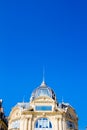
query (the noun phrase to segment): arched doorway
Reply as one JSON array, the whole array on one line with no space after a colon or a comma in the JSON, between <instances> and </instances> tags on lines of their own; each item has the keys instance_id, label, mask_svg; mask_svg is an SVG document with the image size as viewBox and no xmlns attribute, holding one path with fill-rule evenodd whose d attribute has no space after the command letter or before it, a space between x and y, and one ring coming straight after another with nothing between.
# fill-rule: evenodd
<instances>
[{"instance_id":1,"label":"arched doorway","mask_svg":"<svg viewBox=\"0 0 87 130\"><path fill-rule=\"evenodd\" d=\"M52 130L52 123L50 122L48 118L39 118L35 123L34 130Z\"/></svg>"}]
</instances>

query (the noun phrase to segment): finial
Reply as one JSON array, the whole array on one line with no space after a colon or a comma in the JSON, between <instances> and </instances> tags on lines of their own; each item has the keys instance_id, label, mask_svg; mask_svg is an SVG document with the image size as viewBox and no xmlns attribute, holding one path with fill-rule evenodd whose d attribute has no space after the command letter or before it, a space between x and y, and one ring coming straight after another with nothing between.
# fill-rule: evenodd
<instances>
[{"instance_id":1,"label":"finial","mask_svg":"<svg viewBox=\"0 0 87 130\"><path fill-rule=\"evenodd\" d=\"M64 103L64 100L62 95L62 103Z\"/></svg>"},{"instance_id":2,"label":"finial","mask_svg":"<svg viewBox=\"0 0 87 130\"><path fill-rule=\"evenodd\" d=\"M25 101L25 94L23 97L23 104Z\"/></svg>"}]
</instances>

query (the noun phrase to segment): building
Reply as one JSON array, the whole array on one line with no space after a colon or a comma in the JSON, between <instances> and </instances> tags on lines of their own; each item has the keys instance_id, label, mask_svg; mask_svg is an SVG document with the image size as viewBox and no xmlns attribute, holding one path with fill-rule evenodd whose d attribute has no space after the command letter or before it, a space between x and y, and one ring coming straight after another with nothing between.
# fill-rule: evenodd
<instances>
[{"instance_id":1,"label":"building","mask_svg":"<svg viewBox=\"0 0 87 130\"><path fill-rule=\"evenodd\" d=\"M2 99L0 99L0 130L7 130L8 124L7 118L4 113L2 105Z\"/></svg>"},{"instance_id":2,"label":"building","mask_svg":"<svg viewBox=\"0 0 87 130\"><path fill-rule=\"evenodd\" d=\"M78 130L78 118L74 109L74 108L67 103L61 102L63 103L58 103L57 99L56 101L56 96L54 92L51 88L47 86L45 82L43 81L39 87L34 90L30 99L30 102L26 103L25 102L19 103L14 107L13 108L9 116L9 123L8 130Z\"/></svg>"}]
</instances>

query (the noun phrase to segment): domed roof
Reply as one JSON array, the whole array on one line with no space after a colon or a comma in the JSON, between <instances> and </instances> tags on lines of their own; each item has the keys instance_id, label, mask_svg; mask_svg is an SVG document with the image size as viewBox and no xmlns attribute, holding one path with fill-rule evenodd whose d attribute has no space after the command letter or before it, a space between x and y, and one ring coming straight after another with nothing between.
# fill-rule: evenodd
<instances>
[{"instance_id":1,"label":"domed roof","mask_svg":"<svg viewBox=\"0 0 87 130\"><path fill-rule=\"evenodd\" d=\"M32 93L31 100L32 101L37 98L41 96L47 96L53 99L54 100L56 100L56 97L54 91L46 85L47 84L43 81L39 87L35 89L36 90Z\"/></svg>"}]
</instances>

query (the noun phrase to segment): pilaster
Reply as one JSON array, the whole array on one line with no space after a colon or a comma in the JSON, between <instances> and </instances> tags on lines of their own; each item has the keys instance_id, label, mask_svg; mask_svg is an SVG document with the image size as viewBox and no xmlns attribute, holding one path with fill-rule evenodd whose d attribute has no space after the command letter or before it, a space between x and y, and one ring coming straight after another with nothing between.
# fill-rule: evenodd
<instances>
[{"instance_id":1,"label":"pilaster","mask_svg":"<svg viewBox=\"0 0 87 130\"><path fill-rule=\"evenodd\" d=\"M66 121L64 117L63 120L63 130L66 130Z\"/></svg>"},{"instance_id":2,"label":"pilaster","mask_svg":"<svg viewBox=\"0 0 87 130\"><path fill-rule=\"evenodd\" d=\"M23 117L20 121L20 130L24 130L24 119Z\"/></svg>"},{"instance_id":3,"label":"pilaster","mask_svg":"<svg viewBox=\"0 0 87 130\"><path fill-rule=\"evenodd\" d=\"M25 119L24 130L28 130L28 119L27 118Z\"/></svg>"},{"instance_id":4,"label":"pilaster","mask_svg":"<svg viewBox=\"0 0 87 130\"><path fill-rule=\"evenodd\" d=\"M56 124L55 127L56 125L56 130L59 130L59 118L58 117L54 118L56 119Z\"/></svg>"},{"instance_id":5,"label":"pilaster","mask_svg":"<svg viewBox=\"0 0 87 130\"><path fill-rule=\"evenodd\" d=\"M28 120L28 130L32 130L32 118L31 116Z\"/></svg>"},{"instance_id":6,"label":"pilaster","mask_svg":"<svg viewBox=\"0 0 87 130\"><path fill-rule=\"evenodd\" d=\"M59 118L59 130L63 130L62 118Z\"/></svg>"}]
</instances>

